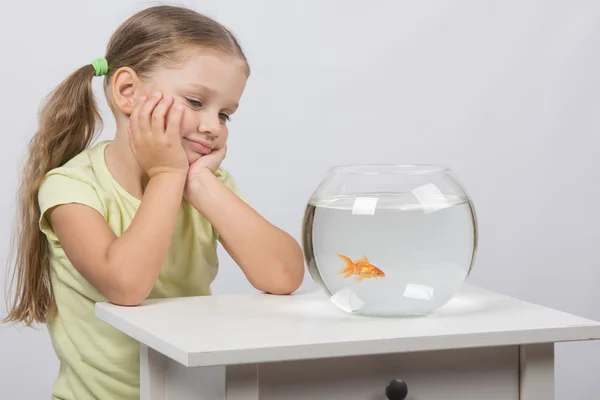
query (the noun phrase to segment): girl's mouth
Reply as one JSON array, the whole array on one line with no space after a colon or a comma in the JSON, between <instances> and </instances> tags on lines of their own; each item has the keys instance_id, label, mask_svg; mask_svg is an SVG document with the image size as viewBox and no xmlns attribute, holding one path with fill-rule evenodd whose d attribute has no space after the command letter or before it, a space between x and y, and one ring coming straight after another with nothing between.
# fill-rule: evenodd
<instances>
[{"instance_id":1,"label":"girl's mouth","mask_svg":"<svg viewBox=\"0 0 600 400\"><path fill-rule=\"evenodd\" d=\"M204 155L209 154L212 150L209 143L208 143L204 141L197 140L193 140L188 138L184 138L189 144L189 146L192 150L196 152Z\"/></svg>"}]
</instances>

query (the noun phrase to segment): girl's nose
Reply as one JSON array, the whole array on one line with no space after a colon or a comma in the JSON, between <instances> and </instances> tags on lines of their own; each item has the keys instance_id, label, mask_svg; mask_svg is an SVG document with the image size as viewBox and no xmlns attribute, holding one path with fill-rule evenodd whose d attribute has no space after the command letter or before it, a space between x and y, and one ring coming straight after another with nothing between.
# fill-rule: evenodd
<instances>
[{"instance_id":1,"label":"girl's nose","mask_svg":"<svg viewBox=\"0 0 600 400\"><path fill-rule=\"evenodd\" d=\"M217 138L219 133L220 123L219 119L208 115L203 115L200 120L198 127L198 131L203 134L208 136L211 140Z\"/></svg>"}]
</instances>

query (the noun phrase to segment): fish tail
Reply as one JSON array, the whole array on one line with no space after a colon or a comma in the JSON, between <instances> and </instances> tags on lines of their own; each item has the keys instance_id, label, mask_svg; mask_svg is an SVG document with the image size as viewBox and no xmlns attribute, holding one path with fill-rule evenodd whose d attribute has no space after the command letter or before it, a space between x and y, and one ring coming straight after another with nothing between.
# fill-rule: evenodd
<instances>
[{"instance_id":1,"label":"fish tail","mask_svg":"<svg viewBox=\"0 0 600 400\"><path fill-rule=\"evenodd\" d=\"M346 264L345 267L339 270L338 273L346 275L344 277L346 278L350 276L354 273L354 265L353 261L349 258L341 254L338 254L338 257L342 259Z\"/></svg>"}]
</instances>

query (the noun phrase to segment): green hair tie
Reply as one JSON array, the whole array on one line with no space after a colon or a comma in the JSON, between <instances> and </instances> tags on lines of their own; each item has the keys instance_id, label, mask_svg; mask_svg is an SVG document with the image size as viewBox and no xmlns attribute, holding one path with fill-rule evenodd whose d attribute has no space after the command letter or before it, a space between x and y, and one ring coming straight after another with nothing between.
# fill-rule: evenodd
<instances>
[{"instance_id":1,"label":"green hair tie","mask_svg":"<svg viewBox=\"0 0 600 400\"><path fill-rule=\"evenodd\" d=\"M102 58L98 58L92 62L92 66L94 67L95 71L95 76L101 76L105 75L108 71L108 64L107 60L103 57Z\"/></svg>"}]
</instances>

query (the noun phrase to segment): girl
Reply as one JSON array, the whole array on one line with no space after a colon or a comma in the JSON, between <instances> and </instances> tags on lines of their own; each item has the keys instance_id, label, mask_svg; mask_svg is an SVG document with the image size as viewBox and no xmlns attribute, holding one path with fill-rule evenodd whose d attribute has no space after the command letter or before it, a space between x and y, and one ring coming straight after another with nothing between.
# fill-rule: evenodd
<instances>
[{"instance_id":1,"label":"girl","mask_svg":"<svg viewBox=\"0 0 600 400\"><path fill-rule=\"evenodd\" d=\"M160 6L141 11L122 24L110 39L105 56L75 71L57 88L41 112L40 129L32 140L21 188L15 298L5 321L47 324L61 366L53 392L53 399L139 399L139 351L137 342L94 317L94 303L104 301L132 307L149 298L208 295L217 271L216 240L220 241L256 289L273 294L289 294L298 288L304 277L302 249L291 236L270 224L245 203L232 177L220 165L226 155L227 122L238 107L250 70L238 42L226 28L207 17L182 7ZM91 86L92 77L106 75L104 87L108 103L115 117L117 130L114 140L90 146L99 117Z\"/></svg>"}]
</instances>

